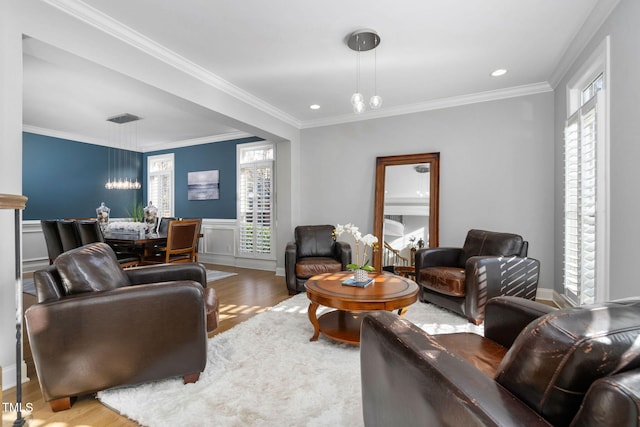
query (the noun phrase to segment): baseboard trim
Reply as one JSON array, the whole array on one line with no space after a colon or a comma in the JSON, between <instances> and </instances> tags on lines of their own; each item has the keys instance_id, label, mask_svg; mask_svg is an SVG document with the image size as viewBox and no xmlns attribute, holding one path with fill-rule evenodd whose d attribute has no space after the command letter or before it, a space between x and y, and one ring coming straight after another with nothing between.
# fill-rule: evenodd
<instances>
[{"instance_id":1,"label":"baseboard trim","mask_svg":"<svg viewBox=\"0 0 640 427\"><path fill-rule=\"evenodd\" d=\"M247 258L236 257L232 255L209 254L205 253L200 253L198 256L199 262L222 265L243 268L268 271L276 271L276 260L266 260Z\"/></svg>"},{"instance_id":2,"label":"baseboard trim","mask_svg":"<svg viewBox=\"0 0 640 427\"><path fill-rule=\"evenodd\" d=\"M541 300L553 302L557 307L562 308L569 308L573 306L563 296L553 289L543 288L538 288L536 294L536 300Z\"/></svg>"},{"instance_id":3,"label":"baseboard trim","mask_svg":"<svg viewBox=\"0 0 640 427\"><path fill-rule=\"evenodd\" d=\"M2 367L2 390L6 390L12 388L16 386L16 363ZM31 380L27 376L27 366L24 360L22 360L21 367L22 372L21 375L22 383L25 383Z\"/></svg>"}]
</instances>

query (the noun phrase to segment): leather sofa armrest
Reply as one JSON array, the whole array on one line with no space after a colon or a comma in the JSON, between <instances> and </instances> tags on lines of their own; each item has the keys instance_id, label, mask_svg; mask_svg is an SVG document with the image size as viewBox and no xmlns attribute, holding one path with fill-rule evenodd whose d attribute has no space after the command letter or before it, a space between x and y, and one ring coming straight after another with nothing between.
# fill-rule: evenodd
<instances>
[{"instance_id":1,"label":"leather sofa armrest","mask_svg":"<svg viewBox=\"0 0 640 427\"><path fill-rule=\"evenodd\" d=\"M352 258L351 247L349 243L340 241L336 241L335 243L336 259L342 263L342 271L346 270L346 265L351 264Z\"/></svg>"},{"instance_id":2,"label":"leather sofa armrest","mask_svg":"<svg viewBox=\"0 0 640 427\"><path fill-rule=\"evenodd\" d=\"M507 348L510 348L515 339L526 326L534 320L548 313L555 311L556 309L548 305L517 297L503 296L493 298L488 301L486 306L484 328L484 336L498 343Z\"/></svg>"},{"instance_id":3,"label":"leather sofa armrest","mask_svg":"<svg viewBox=\"0 0 640 427\"><path fill-rule=\"evenodd\" d=\"M86 394L118 385L139 383L174 376L182 376L202 372L206 364L206 332L203 288L192 280L125 287L103 292L92 292L52 302L32 305L25 313L25 321L38 378L46 401L69 396L80 390Z\"/></svg>"},{"instance_id":4,"label":"leather sofa armrest","mask_svg":"<svg viewBox=\"0 0 640 427\"><path fill-rule=\"evenodd\" d=\"M285 250L285 277L287 288L291 291L296 291L297 288L296 283L295 266L297 259L297 244L293 241L287 243Z\"/></svg>"},{"instance_id":5,"label":"leather sofa armrest","mask_svg":"<svg viewBox=\"0 0 640 427\"><path fill-rule=\"evenodd\" d=\"M466 290L465 307L465 313L469 320L477 324L481 323L484 317L486 302L492 298L499 296L516 296L531 300L535 299L538 284L540 265L539 261L533 258L524 258L513 256L509 257L503 256L498 257L492 256L475 256L468 259L465 266L465 286Z\"/></svg>"},{"instance_id":6,"label":"leather sofa armrest","mask_svg":"<svg viewBox=\"0 0 640 427\"><path fill-rule=\"evenodd\" d=\"M392 313L380 311L368 314L364 317L361 332L361 373L364 421L367 427L396 425L409 426L490 426L507 425L550 426L540 416L493 380L439 343L436 336L429 335L416 326Z\"/></svg>"},{"instance_id":7,"label":"leather sofa armrest","mask_svg":"<svg viewBox=\"0 0 640 427\"><path fill-rule=\"evenodd\" d=\"M171 264L166 264L137 267L124 270L131 282L131 285L150 284L159 282L176 281L194 281L200 283L203 288L207 287L206 270L201 264L195 263L175 263Z\"/></svg>"}]
</instances>

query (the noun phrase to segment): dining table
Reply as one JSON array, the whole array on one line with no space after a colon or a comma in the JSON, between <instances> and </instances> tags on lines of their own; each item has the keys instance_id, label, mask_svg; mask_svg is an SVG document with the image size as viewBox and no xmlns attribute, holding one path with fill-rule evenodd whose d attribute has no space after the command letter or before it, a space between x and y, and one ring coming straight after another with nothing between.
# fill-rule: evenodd
<instances>
[{"instance_id":1,"label":"dining table","mask_svg":"<svg viewBox=\"0 0 640 427\"><path fill-rule=\"evenodd\" d=\"M104 233L105 243L112 247L116 252L121 251L131 252L137 255L142 259L155 247L162 246L166 246L167 242L167 233L150 233L142 234L136 231L120 230L109 230ZM199 233L197 238L202 238L203 234Z\"/></svg>"},{"instance_id":2,"label":"dining table","mask_svg":"<svg viewBox=\"0 0 640 427\"><path fill-rule=\"evenodd\" d=\"M106 243L117 251L121 251L125 250L138 255L142 259L145 254L145 252L154 247L167 245L167 233L153 233L141 234L137 232L124 230L120 231L110 230L104 234L104 239Z\"/></svg>"}]
</instances>

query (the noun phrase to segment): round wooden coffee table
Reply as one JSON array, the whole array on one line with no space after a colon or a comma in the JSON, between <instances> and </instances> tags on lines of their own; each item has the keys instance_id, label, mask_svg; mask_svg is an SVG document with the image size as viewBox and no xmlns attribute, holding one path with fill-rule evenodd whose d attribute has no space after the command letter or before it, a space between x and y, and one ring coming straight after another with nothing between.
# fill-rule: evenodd
<instances>
[{"instance_id":1,"label":"round wooden coffee table","mask_svg":"<svg viewBox=\"0 0 640 427\"><path fill-rule=\"evenodd\" d=\"M336 273L327 273L315 276L309 279L305 285L310 303L308 311L308 317L314 327L314 334L309 341L317 341L320 332L333 340L356 345L360 344L360 328L363 315L368 311L382 310L391 311L397 309L400 316L404 315L409 305L413 304L417 299L419 287L415 282L406 278L388 273L370 273L370 277L375 280L372 284L364 288L343 285L342 282L352 277L353 273L345 271ZM324 314L318 318L316 312L319 305L330 307L338 309Z\"/></svg>"}]
</instances>

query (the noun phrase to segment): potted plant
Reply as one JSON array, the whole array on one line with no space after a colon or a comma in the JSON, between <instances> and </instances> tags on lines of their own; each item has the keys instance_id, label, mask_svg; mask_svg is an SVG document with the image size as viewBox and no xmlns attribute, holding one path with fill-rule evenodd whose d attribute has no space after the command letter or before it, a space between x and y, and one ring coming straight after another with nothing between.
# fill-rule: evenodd
<instances>
[{"instance_id":1,"label":"potted plant","mask_svg":"<svg viewBox=\"0 0 640 427\"><path fill-rule=\"evenodd\" d=\"M349 264L345 267L354 271L354 280L357 282L365 282L368 278L368 272L372 272L375 271L374 267L369 264L370 260L367 256L367 247L371 247L372 252L378 249L378 238L370 234L362 235L359 228L350 223L349 224L343 225L338 224L334 230L334 238L336 238L342 234L347 233L352 235L355 241L355 263ZM362 251L360 251L360 244L362 244Z\"/></svg>"}]
</instances>

